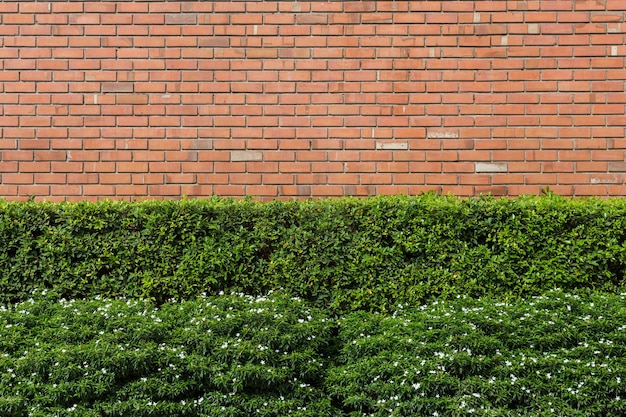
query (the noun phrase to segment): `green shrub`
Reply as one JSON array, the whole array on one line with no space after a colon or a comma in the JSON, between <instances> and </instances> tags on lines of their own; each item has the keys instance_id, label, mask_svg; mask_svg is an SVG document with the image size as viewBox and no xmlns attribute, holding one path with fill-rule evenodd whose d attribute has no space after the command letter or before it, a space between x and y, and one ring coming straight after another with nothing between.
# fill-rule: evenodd
<instances>
[{"instance_id":1,"label":"green shrub","mask_svg":"<svg viewBox=\"0 0 626 417\"><path fill-rule=\"evenodd\" d=\"M581 297L555 292L548 295L510 304L488 299L473 301L464 299L439 302L417 309L411 308L391 316L359 312L348 315L340 324L341 350L337 366L332 368L327 379L327 390L348 416L556 416L592 416L625 415L626 408L626 295Z\"/></svg>"},{"instance_id":2,"label":"green shrub","mask_svg":"<svg viewBox=\"0 0 626 417\"><path fill-rule=\"evenodd\" d=\"M364 200L350 199L263 203L217 199L133 203L115 202L65 204L0 202L0 302L15 302L27 299L34 290L51 289L66 297L120 296L150 298L159 304L170 298L189 299L202 293L237 292L259 295L278 289L339 312L360 309L388 312L395 303L421 303L436 297L501 295L512 296L539 294L556 287L571 291L619 291L625 287L626 247L626 200L575 200L554 196L507 199L482 198L461 200L456 198L427 195L416 197L378 197Z\"/></svg>"},{"instance_id":3,"label":"green shrub","mask_svg":"<svg viewBox=\"0 0 626 417\"><path fill-rule=\"evenodd\" d=\"M349 417L384 416L571 416L614 416L626 414L626 295L568 295L562 292L507 303L495 299L462 298L415 307L406 307L393 314L356 312L334 319L303 301L275 293L265 297L234 295L204 297L182 302L167 302L158 307L148 301L126 299L62 300L51 294L0 310L0 416L237 416L326 416Z\"/></svg>"},{"instance_id":4,"label":"green shrub","mask_svg":"<svg viewBox=\"0 0 626 417\"><path fill-rule=\"evenodd\" d=\"M42 300L30 300L0 312L0 416L49 416L53 415L112 416L251 416L323 416L336 414L322 388L329 352L332 324L321 311L309 308L303 302L282 296L254 297L240 295L202 298L180 303L167 303L157 310L150 302L134 300L55 301L51 295Z\"/></svg>"}]
</instances>

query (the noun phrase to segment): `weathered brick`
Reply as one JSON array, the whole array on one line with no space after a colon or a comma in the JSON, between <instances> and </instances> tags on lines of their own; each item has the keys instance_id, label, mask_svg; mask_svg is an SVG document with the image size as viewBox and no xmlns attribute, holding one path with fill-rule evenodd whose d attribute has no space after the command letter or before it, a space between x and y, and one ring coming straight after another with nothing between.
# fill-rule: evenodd
<instances>
[{"instance_id":1,"label":"weathered brick","mask_svg":"<svg viewBox=\"0 0 626 417\"><path fill-rule=\"evenodd\" d=\"M101 89L102 93L132 93L134 89L134 86L132 82L105 82L101 84Z\"/></svg>"},{"instance_id":2,"label":"weathered brick","mask_svg":"<svg viewBox=\"0 0 626 417\"><path fill-rule=\"evenodd\" d=\"M263 153L259 151L231 151L231 162L250 161L263 161Z\"/></svg>"},{"instance_id":3,"label":"weathered brick","mask_svg":"<svg viewBox=\"0 0 626 417\"><path fill-rule=\"evenodd\" d=\"M508 168L508 164L505 162L496 162L498 163L490 162L476 162L475 165L475 172L479 173L480 172L507 172Z\"/></svg>"}]
</instances>

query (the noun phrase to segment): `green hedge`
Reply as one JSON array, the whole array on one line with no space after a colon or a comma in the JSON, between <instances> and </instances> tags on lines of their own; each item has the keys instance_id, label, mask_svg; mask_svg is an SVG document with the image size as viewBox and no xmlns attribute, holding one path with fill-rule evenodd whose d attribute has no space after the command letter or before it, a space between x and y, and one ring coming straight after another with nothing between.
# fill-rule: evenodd
<instances>
[{"instance_id":1,"label":"green hedge","mask_svg":"<svg viewBox=\"0 0 626 417\"><path fill-rule=\"evenodd\" d=\"M621 199L603 200L566 199L554 196L507 199L479 198L470 200L428 195L416 197L380 197L362 200L349 199L262 203L219 199L132 203L117 202L57 204L0 202L0 302L14 302L28 298L34 290L52 289L66 297L118 296L151 298L160 304L171 298L187 299L202 293L213 294L234 291L259 295L278 288L322 306L344 311L359 309L386 311L395 303L419 303L435 297L539 294L556 286L573 292L594 289L613 291L625 288L626 248L626 201Z\"/></svg>"}]
</instances>

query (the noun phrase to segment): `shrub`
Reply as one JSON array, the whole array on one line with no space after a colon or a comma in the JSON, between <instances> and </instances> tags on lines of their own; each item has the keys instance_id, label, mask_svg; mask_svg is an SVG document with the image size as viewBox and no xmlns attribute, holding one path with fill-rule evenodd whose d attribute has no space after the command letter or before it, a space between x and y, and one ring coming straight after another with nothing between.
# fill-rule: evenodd
<instances>
[{"instance_id":1,"label":"shrub","mask_svg":"<svg viewBox=\"0 0 626 417\"><path fill-rule=\"evenodd\" d=\"M417 309L409 308L392 316L359 312L348 315L340 324L341 349L337 366L332 368L327 379L327 390L348 416L452 416L465 415L488 416L592 416L623 415L626 411L626 325L625 295L581 297L556 292L511 304L489 299L475 301L464 299L433 303Z\"/></svg>"},{"instance_id":2,"label":"shrub","mask_svg":"<svg viewBox=\"0 0 626 417\"><path fill-rule=\"evenodd\" d=\"M626 200L575 200L553 196L512 199L477 198L464 200L425 194L418 197L380 197L363 200L349 199L315 201L262 203L219 199L129 203L117 202L57 204L0 202L0 302L16 302L28 298L33 290L51 289L66 297L119 296L149 298L159 304L170 298L191 299L202 293L241 292L258 296L279 288L321 307L329 307L338 312L355 310L388 311L397 303L421 303L437 297L501 295L514 296L538 294L555 287L581 292L592 290L619 291L625 287L626 247Z\"/></svg>"},{"instance_id":3,"label":"shrub","mask_svg":"<svg viewBox=\"0 0 626 417\"><path fill-rule=\"evenodd\" d=\"M396 416L584 416L624 415L626 411L626 295L598 295L582 296L553 292L546 295L509 303L491 299L474 300L462 298L403 308L391 315L359 311L335 319L299 300L275 293L263 298L240 295L210 296L182 302L167 302L157 308L151 302L130 299L62 300L51 294L0 310L0 416L173 416Z\"/></svg>"},{"instance_id":4,"label":"shrub","mask_svg":"<svg viewBox=\"0 0 626 417\"><path fill-rule=\"evenodd\" d=\"M43 300L30 300L0 312L0 416L48 416L52 415L117 416L251 416L322 416L336 414L321 386L325 375L332 322L319 310L311 309L300 301L276 294L269 297L229 296L209 297L178 303L167 303L157 310L150 302L134 300L64 300L57 302L49 295Z\"/></svg>"}]
</instances>

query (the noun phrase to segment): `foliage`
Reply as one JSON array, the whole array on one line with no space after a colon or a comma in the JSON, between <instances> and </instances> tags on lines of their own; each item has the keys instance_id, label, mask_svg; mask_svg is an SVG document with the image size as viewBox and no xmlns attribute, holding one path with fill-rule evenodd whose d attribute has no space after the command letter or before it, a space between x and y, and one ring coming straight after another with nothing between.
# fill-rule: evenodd
<instances>
[{"instance_id":1,"label":"foliage","mask_svg":"<svg viewBox=\"0 0 626 417\"><path fill-rule=\"evenodd\" d=\"M205 297L181 303L169 302L158 308L146 301L130 300L63 300L57 303L49 293L44 299L29 300L0 312L0 416L130 416L288 416L322 416L335 414L320 386L326 371L331 322L318 310L310 309L300 301L275 294L268 297L231 296Z\"/></svg>"},{"instance_id":2,"label":"foliage","mask_svg":"<svg viewBox=\"0 0 626 417\"><path fill-rule=\"evenodd\" d=\"M0 309L0 416L288 416L335 416L339 417L392 416L590 416L625 415L626 407L626 295L569 295L559 291L509 303L487 298L478 300L462 298L402 308L391 315L359 311L334 319L301 301L276 292L264 298L239 295L208 296L182 302L169 301L158 307L148 301L125 299L60 300L53 293Z\"/></svg>"},{"instance_id":3,"label":"foliage","mask_svg":"<svg viewBox=\"0 0 626 417\"><path fill-rule=\"evenodd\" d=\"M391 315L356 312L341 320L339 333L342 346L337 366L331 369L327 381L328 392L341 404L346 416L593 416L624 415L626 411L626 295L580 297L553 291L548 295L510 304L488 299L477 301L464 298L407 309Z\"/></svg>"},{"instance_id":4,"label":"foliage","mask_svg":"<svg viewBox=\"0 0 626 417\"><path fill-rule=\"evenodd\" d=\"M479 198L465 199L425 195L416 197L386 197L263 203L222 199L143 202L59 203L13 203L0 201L0 302L16 302L27 299L34 290L50 289L67 298L93 296L147 298L160 304L171 298L192 299L202 293L214 295L222 291L261 295L280 289L338 313L355 310L388 311L397 303L417 303L459 295L515 297L542 293L556 287L575 292L598 290L620 292L626 285L626 200L567 199L553 195L512 199Z\"/></svg>"}]
</instances>

